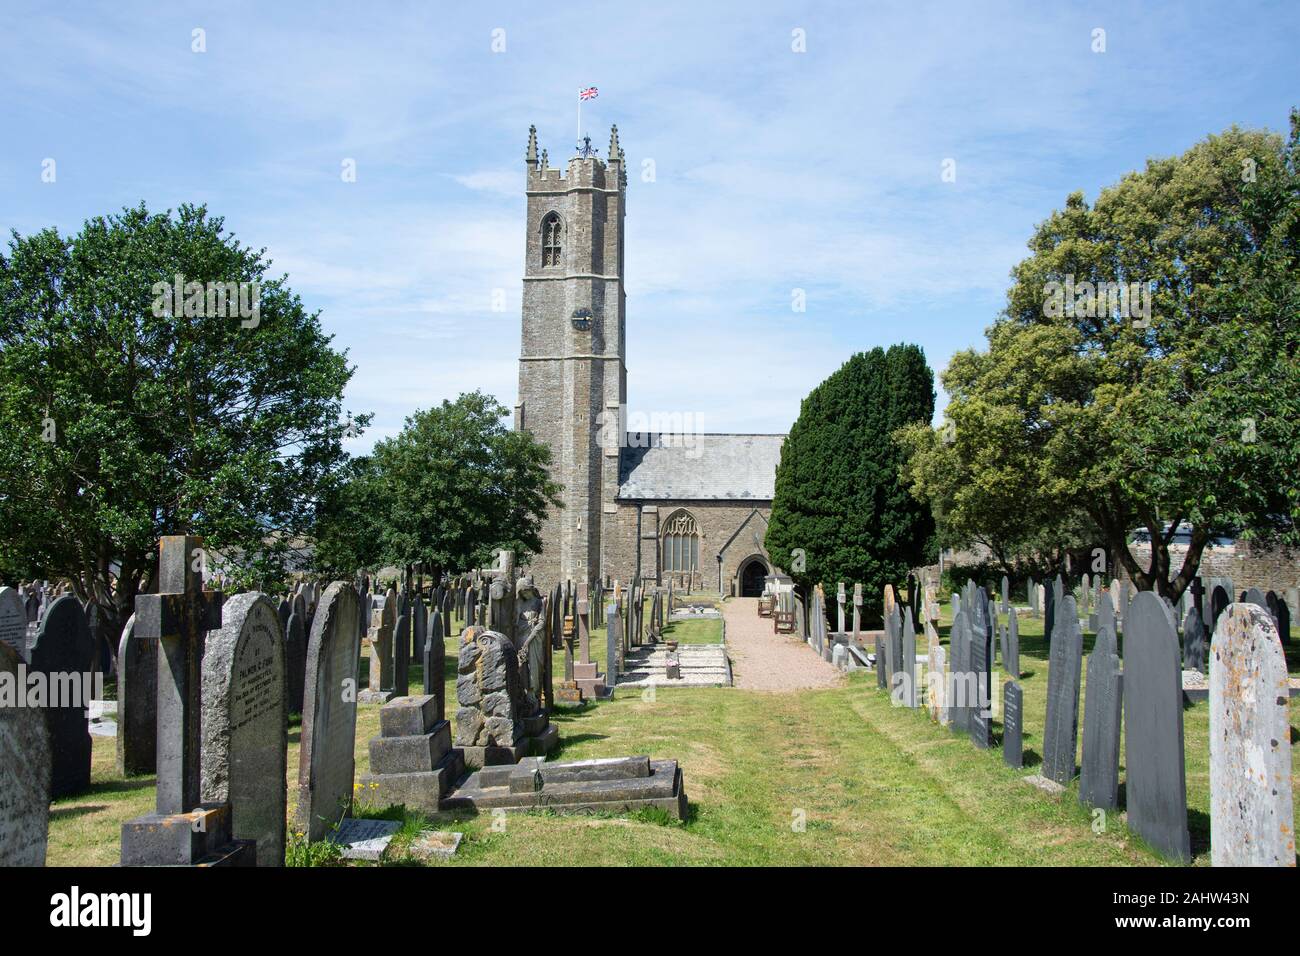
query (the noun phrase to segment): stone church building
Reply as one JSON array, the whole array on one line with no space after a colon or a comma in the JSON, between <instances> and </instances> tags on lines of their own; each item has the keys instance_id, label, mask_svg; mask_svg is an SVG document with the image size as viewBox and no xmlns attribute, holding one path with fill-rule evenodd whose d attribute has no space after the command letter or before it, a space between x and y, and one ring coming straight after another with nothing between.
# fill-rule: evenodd
<instances>
[{"instance_id":1,"label":"stone church building","mask_svg":"<svg viewBox=\"0 0 1300 956\"><path fill-rule=\"evenodd\" d=\"M638 574L643 580L729 594L756 595L774 568L763 546L784 435L628 432L624 232L627 180L625 158L614 126L604 162L587 143L562 169L549 167L545 150L539 154L535 128L530 129L526 158L527 212L518 398L514 428L527 430L551 449L553 478L561 485L563 508L552 511L541 534L545 549L530 565L539 583L604 579L626 583Z\"/></svg>"}]
</instances>

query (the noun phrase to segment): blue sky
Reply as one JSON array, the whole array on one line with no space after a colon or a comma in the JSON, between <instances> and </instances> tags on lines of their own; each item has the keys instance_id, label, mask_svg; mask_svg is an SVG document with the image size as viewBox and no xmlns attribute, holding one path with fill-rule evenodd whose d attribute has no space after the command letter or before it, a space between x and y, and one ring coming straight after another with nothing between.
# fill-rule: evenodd
<instances>
[{"instance_id":1,"label":"blue sky","mask_svg":"<svg viewBox=\"0 0 1300 956\"><path fill-rule=\"evenodd\" d=\"M1300 94L1300 4L1110 3L543 3L6 3L0 11L0 73L8 95L0 135L0 228L26 233L49 225L74 232L86 218L145 201L153 210L204 201L244 243L265 249L358 367L346 404L377 417L355 452L396 431L409 412L478 387L513 405L517 384L526 136L533 123L555 166L573 152L577 89L599 86L582 119L602 153L614 122L631 166L627 221L629 409L694 415L707 431L784 432L803 395L855 351L901 341L919 342L937 373L956 350L977 345L1003 303L1009 275L1034 227L1075 188L1089 196L1154 155L1170 155L1231 124L1282 130ZM44 159L57 161L55 183L40 181ZM806 312L792 311L792 289L806 290ZM341 179L343 160L356 160L356 183ZM941 180L944 159L956 160L956 182ZM1105 29L1105 53L1092 52L1094 29ZM206 53L192 52L194 29L205 31ZM806 52L793 52L793 30L806 36ZM505 51L493 52L494 31L504 31ZM492 310L494 291L505 293L505 311ZM654 182L641 180L646 160L654 161Z\"/></svg>"}]
</instances>

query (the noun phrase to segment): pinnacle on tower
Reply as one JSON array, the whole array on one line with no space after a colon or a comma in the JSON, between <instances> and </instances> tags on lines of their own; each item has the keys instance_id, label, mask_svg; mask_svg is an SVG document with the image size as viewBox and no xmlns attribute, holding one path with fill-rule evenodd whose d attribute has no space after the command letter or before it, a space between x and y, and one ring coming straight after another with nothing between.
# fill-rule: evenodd
<instances>
[{"instance_id":1,"label":"pinnacle on tower","mask_svg":"<svg viewBox=\"0 0 1300 956\"><path fill-rule=\"evenodd\" d=\"M535 125L530 125L528 145L526 155L526 163L531 166L536 167L538 162L538 157L536 131Z\"/></svg>"},{"instance_id":2,"label":"pinnacle on tower","mask_svg":"<svg viewBox=\"0 0 1300 956\"><path fill-rule=\"evenodd\" d=\"M611 126L611 136L607 156L612 160L617 157L621 160L621 150L619 145L617 124Z\"/></svg>"},{"instance_id":3,"label":"pinnacle on tower","mask_svg":"<svg viewBox=\"0 0 1300 956\"><path fill-rule=\"evenodd\" d=\"M544 170L548 168L548 154L546 149L543 149L541 153L541 168Z\"/></svg>"}]
</instances>

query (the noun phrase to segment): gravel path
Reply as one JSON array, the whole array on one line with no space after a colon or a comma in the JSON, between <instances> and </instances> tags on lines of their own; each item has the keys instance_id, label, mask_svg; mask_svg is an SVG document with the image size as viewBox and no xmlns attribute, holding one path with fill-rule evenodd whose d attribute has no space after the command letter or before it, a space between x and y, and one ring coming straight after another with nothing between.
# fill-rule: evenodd
<instances>
[{"instance_id":1,"label":"gravel path","mask_svg":"<svg viewBox=\"0 0 1300 956\"><path fill-rule=\"evenodd\" d=\"M723 606L726 629L727 650L733 664L734 686L742 689L781 691L836 686L844 680L839 670L821 659L811 647L795 636L773 633L772 619L757 616L757 598L731 598Z\"/></svg>"}]
</instances>

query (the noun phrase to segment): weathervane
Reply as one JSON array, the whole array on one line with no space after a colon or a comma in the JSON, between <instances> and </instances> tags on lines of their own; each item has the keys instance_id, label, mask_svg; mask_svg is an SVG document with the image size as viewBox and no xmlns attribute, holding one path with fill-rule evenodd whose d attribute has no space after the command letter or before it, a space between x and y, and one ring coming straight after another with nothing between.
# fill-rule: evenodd
<instances>
[{"instance_id":1,"label":"weathervane","mask_svg":"<svg viewBox=\"0 0 1300 956\"><path fill-rule=\"evenodd\" d=\"M581 158L590 158L596 155L598 150L591 146L590 136L584 136L581 141L576 147L578 154Z\"/></svg>"}]
</instances>

